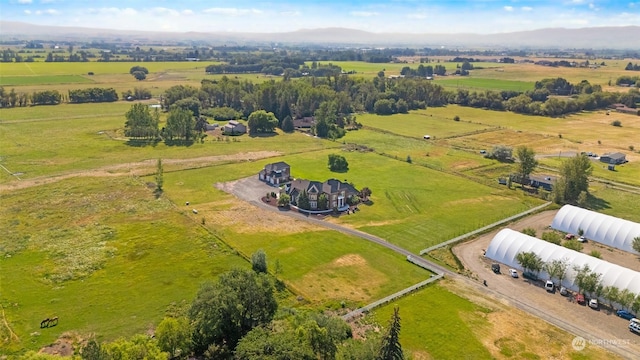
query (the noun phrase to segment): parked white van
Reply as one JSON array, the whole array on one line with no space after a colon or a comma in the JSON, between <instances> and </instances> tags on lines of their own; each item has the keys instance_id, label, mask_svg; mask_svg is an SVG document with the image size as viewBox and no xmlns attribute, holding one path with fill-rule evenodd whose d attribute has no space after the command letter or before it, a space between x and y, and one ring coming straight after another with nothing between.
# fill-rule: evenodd
<instances>
[{"instance_id":1,"label":"parked white van","mask_svg":"<svg viewBox=\"0 0 640 360\"><path fill-rule=\"evenodd\" d=\"M640 319L636 318L634 318L630 320L629 326L629 330L636 333L640 334Z\"/></svg>"}]
</instances>

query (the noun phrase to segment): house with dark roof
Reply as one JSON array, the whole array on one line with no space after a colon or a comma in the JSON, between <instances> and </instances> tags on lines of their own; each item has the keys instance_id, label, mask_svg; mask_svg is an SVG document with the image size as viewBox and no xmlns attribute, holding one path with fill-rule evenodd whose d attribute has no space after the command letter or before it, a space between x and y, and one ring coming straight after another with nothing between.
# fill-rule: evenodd
<instances>
[{"instance_id":1,"label":"house with dark roof","mask_svg":"<svg viewBox=\"0 0 640 360\"><path fill-rule=\"evenodd\" d=\"M348 201L349 197L356 195L360 192L350 184L334 179L330 179L324 182L315 181L300 179L296 179L285 186L285 191L290 197L291 204L298 206L298 201L301 194L305 192L309 199L310 211L317 211L337 209L339 211L347 210L349 207ZM326 209L319 204L320 197L324 194L327 198L327 202Z\"/></svg>"},{"instance_id":2,"label":"house with dark roof","mask_svg":"<svg viewBox=\"0 0 640 360\"><path fill-rule=\"evenodd\" d=\"M273 185L279 185L290 181L291 179L290 173L291 175L290 165L284 162L278 162L265 165L264 169L260 171L258 175L260 180Z\"/></svg>"},{"instance_id":3,"label":"house with dark roof","mask_svg":"<svg viewBox=\"0 0 640 360\"><path fill-rule=\"evenodd\" d=\"M535 188L542 188L548 191L551 191L557 180L557 177L548 175L529 175L529 185Z\"/></svg>"},{"instance_id":4,"label":"house with dark roof","mask_svg":"<svg viewBox=\"0 0 640 360\"><path fill-rule=\"evenodd\" d=\"M600 157L600 161L609 164L622 164L627 162L626 157L626 155L622 153L617 152L615 153L605 154Z\"/></svg>"},{"instance_id":5,"label":"house with dark roof","mask_svg":"<svg viewBox=\"0 0 640 360\"><path fill-rule=\"evenodd\" d=\"M312 116L308 117L306 117L295 119L293 120L293 124L295 129L308 129L312 128L315 124L315 118Z\"/></svg>"}]
</instances>

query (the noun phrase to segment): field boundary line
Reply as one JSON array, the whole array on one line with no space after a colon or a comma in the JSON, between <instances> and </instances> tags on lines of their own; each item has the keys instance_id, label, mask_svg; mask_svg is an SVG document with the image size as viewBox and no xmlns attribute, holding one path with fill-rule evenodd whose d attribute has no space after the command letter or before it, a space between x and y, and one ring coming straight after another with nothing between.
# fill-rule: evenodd
<instances>
[{"instance_id":1,"label":"field boundary line","mask_svg":"<svg viewBox=\"0 0 640 360\"><path fill-rule=\"evenodd\" d=\"M398 298L406 295L412 292L420 289L427 285L444 277L444 274L440 273L442 274L433 275L428 279L399 291L362 307L352 311L340 317L346 321L353 319L355 317L368 312L378 307L397 299ZM416 263L412 261L408 258L407 260L417 265L422 267L421 265Z\"/></svg>"},{"instance_id":2,"label":"field boundary line","mask_svg":"<svg viewBox=\"0 0 640 360\"><path fill-rule=\"evenodd\" d=\"M3 169L9 174L15 177L19 180L22 180L19 176L9 170L4 166L1 164L0 163L0 167Z\"/></svg>"},{"instance_id":3,"label":"field boundary line","mask_svg":"<svg viewBox=\"0 0 640 360\"><path fill-rule=\"evenodd\" d=\"M546 203L525 211L493 223L470 232L422 250L418 253L422 256L434 250L456 243L465 239L469 237L493 228L495 227L514 220L532 213L545 208L552 204L552 202L546 202Z\"/></svg>"},{"instance_id":4,"label":"field boundary line","mask_svg":"<svg viewBox=\"0 0 640 360\"><path fill-rule=\"evenodd\" d=\"M2 319L4 323L4 324L9 331L10 335L10 339L14 338L19 342L20 342L20 338L15 334L9 325L6 319L4 308L0 303L0 308L2 312Z\"/></svg>"},{"instance_id":5,"label":"field boundary line","mask_svg":"<svg viewBox=\"0 0 640 360\"><path fill-rule=\"evenodd\" d=\"M23 62L25 65L33 75L38 75L38 74L34 72L32 68L31 68L27 62Z\"/></svg>"}]
</instances>

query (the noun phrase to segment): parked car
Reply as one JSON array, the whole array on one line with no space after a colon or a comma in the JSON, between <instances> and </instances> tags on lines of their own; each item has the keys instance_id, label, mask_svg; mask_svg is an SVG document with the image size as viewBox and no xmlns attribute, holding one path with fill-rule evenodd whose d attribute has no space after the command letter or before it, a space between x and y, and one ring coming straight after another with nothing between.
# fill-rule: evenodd
<instances>
[{"instance_id":1,"label":"parked car","mask_svg":"<svg viewBox=\"0 0 640 360\"><path fill-rule=\"evenodd\" d=\"M567 287L561 286L560 290L560 294L563 296L567 296L568 294L568 290L565 288Z\"/></svg>"},{"instance_id":2,"label":"parked car","mask_svg":"<svg viewBox=\"0 0 640 360\"><path fill-rule=\"evenodd\" d=\"M577 240L577 241L582 243L586 242L586 238L584 236L580 236Z\"/></svg>"},{"instance_id":3,"label":"parked car","mask_svg":"<svg viewBox=\"0 0 640 360\"><path fill-rule=\"evenodd\" d=\"M553 292L555 288L555 287L554 283L550 280L547 280L545 284L545 289L549 292Z\"/></svg>"},{"instance_id":4,"label":"parked car","mask_svg":"<svg viewBox=\"0 0 640 360\"><path fill-rule=\"evenodd\" d=\"M634 314L628 311L624 310L618 310L617 312L616 310L616 315L624 319L629 320L630 320L636 317Z\"/></svg>"},{"instance_id":5,"label":"parked car","mask_svg":"<svg viewBox=\"0 0 640 360\"><path fill-rule=\"evenodd\" d=\"M597 299L590 299L588 305L589 307L593 309L597 309L599 308L599 304Z\"/></svg>"},{"instance_id":6,"label":"parked car","mask_svg":"<svg viewBox=\"0 0 640 360\"><path fill-rule=\"evenodd\" d=\"M640 319L635 318L630 320L629 327L630 331L640 334Z\"/></svg>"},{"instance_id":7,"label":"parked car","mask_svg":"<svg viewBox=\"0 0 640 360\"><path fill-rule=\"evenodd\" d=\"M570 233L569 233L565 235L565 239L568 240L574 239L575 237L575 235Z\"/></svg>"},{"instance_id":8,"label":"parked car","mask_svg":"<svg viewBox=\"0 0 640 360\"><path fill-rule=\"evenodd\" d=\"M517 271L514 269L509 269L509 274L510 272L511 277L516 278L518 278L519 277Z\"/></svg>"},{"instance_id":9,"label":"parked car","mask_svg":"<svg viewBox=\"0 0 640 360\"><path fill-rule=\"evenodd\" d=\"M497 274L501 273L500 272L500 265L496 263L493 263L491 266L493 272Z\"/></svg>"},{"instance_id":10,"label":"parked car","mask_svg":"<svg viewBox=\"0 0 640 360\"><path fill-rule=\"evenodd\" d=\"M580 294L577 294L575 298L577 303L581 305L583 305L585 304L585 300L584 295L579 293Z\"/></svg>"}]
</instances>

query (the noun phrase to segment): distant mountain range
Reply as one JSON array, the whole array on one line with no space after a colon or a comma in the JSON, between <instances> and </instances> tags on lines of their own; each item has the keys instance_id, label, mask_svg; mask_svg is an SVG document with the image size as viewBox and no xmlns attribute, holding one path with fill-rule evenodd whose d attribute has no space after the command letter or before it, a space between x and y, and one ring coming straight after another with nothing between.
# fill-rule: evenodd
<instances>
[{"instance_id":1,"label":"distant mountain range","mask_svg":"<svg viewBox=\"0 0 640 360\"><path fill-rule=\"evenodd\" d=\"M437 34L375 33L352 29L339 28L305 29L291 32L273 33L200 32L160 32L53 26L46 26L10 21L0 21L0 39L4 41L13 40L63 40L86 41L96 40L149 43L202 42L213 44L315 44L322 45L379 47L402 46L461 48L541 48L584 49L626 49L640 51L640 26L582 28L578 29L554 28L495 34Z\"/></svg>"}]
</instances>

